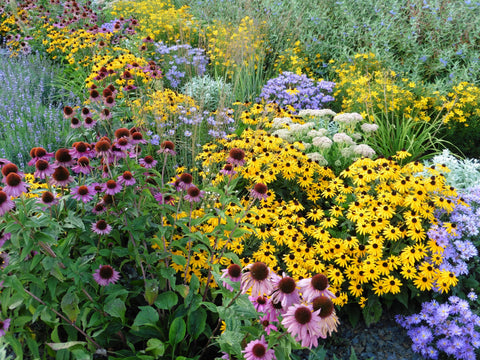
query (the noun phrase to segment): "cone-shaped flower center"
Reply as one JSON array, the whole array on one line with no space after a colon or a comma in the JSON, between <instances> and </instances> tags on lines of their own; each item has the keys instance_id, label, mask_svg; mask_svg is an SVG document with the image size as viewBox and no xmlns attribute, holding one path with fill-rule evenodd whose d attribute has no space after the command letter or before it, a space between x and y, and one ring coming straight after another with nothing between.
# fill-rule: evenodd
<instances>
[{"instance_id":1,"label":"cone-shaped flower center","mask_svg":"<svg viewBox=\"0 0 480 360\"><path fill-rule=\"evenodd\" d=\"M148 155L146 157L145 155L144 161L148 164L150 164L154 162L154 158L152 156Z\"/></svg>"},{"instance_id":2,"label":"cone-shaped flower center","mask_svg":"<svg viewBox=\"0 0 480 360\"><path fill-rule=\"evenodd\" d=\"M78 188L78 194L84 196L82 195L87 195L89 192L89 190L87 186L86 186L83 185Z\"/></svg>"},{"instance_id":3,"label":"cone-shaped flower center","mask_svg":"<svg viewBox=\"0 0 480 360\"><path fill-rule=\"evenodd\" d=\"M187 190L187 194L192 197L196 197L200 195L200 191L197 187L193 186L191 187Z\"/></svg>"},{"instance_id":4,"label":"cone-shaped flower center","mask_svg":"<svg viewBox=\"0 0 480 360\"><path fill-rule=\"evenodd\" d=\"M259 358L261 358L265 355L266 351L265 345L258 343L253 346L252 351L253 355L254 355Z\"/></svg>"},{"instance_id":5,"label":"cone-shaped flower center","mask_svg":"<svg viewBox=\"0 0 480 360\"><path fill-rule=\"evenodd\" d=\"M99 273L101 278L104 279L111 279L113 276L113 270L111 266L107 265L103 265L100 269Z\"/></svg>"},{"instance_id":6,"label":"cone-shaped flower center","mask_svg":"<svg viewBox=\"0 0 480 360\"><path fill-rule=\"evenodd\" d=\"M191 184L193 180L193 176L187 173L183 173L180 177L180 181L181 181L186 184ZM147 156L145 159L146 160Z\"/></svg>"},{"instance_id":7,"label":"cone-shaped flower center","mask_svg":"<svg viewBox=\"0 0 480 360\"><path fill-rule=\"evenodd\" d=\"M262 305L266 304L267 300L265 297L261 296L259 296L256 300L257 303L261 305Z\"/></svg>"},{"instance_id":8,"label":"cone-shaped flower center","mask_svg":"<svg viewBox=\"0 0 480 360\"><path fill-rule=\"evenodd\" d=\"M254 190L258 193L262 195L266 194L268 189L266 185L262 183L258 183L254 186Z\"/></svg>"},{"instance_id":9,"label":"cone-shaped flower center","mask_svg":"<svg viewBox=\"0 0 480 360\"><path fill-rule=\"evenodd\" d=\"M6 178L6 184L12 187L18 186L21 182L21 176L16 173L9 173Z\"/></svg>"},{"instance_id":10,"label":"cone-shaped flower center","mask_svg":"<svg viewBox=\"0 0 480 360\"><path fill-rule=\"evenodd\" d=\"M139 132L134 132L132 135L132 139L135 140L141 140L143 139L143 135Z\"/></svg>"},{"instance_id":11,"label":"cone-shaped flower center","mask_svg":"<svg viewBox=\"0 0 480 360\"><path fill-rule=\"evenodd\" d=\"M317 290L322 291L326 289L328 285L328 280L326 276L322 274L317 274L312 277L311 283L313 288Z\"/></svg>"},{"instance_id":12,"label":"cone-shaped flower center","mask_svg":"<svg viewBox=\"0 0 480 360\"><path fill-rule=\"evenodd\" d=\"M268 276L269 272L269 270L266 264L262 262L256 262L251 266L250 271L251 275L253 279L257 281L261 281L265 280Z\"/></svg>"},{"instance_id":13,"label":"cone-shaped flower center","mask_svg":"<svg viewBox=\"0 0 480 360\"><path fill-rule=\"evenodd\" d=\"M131 180L133 176L131 172L127 171L125 171L122 176L124 176L122 177L126 180Z\"/></svg>"},{"instance_id":14,"label":"cone-shaped flower center","mask_svg":"<svg viewBox=\"0 0 480 360\"><path fill-rule=\"evenodd\" d=\"M63 148L58 150L57 151L55 154L55 159L59 162L68 162L72 160L72 158L68 150Z\"/></svg>"},{"instance_id":15,"label":"cone-shaped flower center","mask_svg":"<svg viewBox=\"0 0 480 360\"><path fill-rule=\"evenodd\" d=\"M228 267L228 272L229 276L233 278L237 278L240 276L241 272L241 268L240 266L236 264L233 264Z\"/></svg>"},{"instance_id":16,"label":"cone-shaped flower center","mask_svg":"<svg viewBox=\"0 0 480 360\"><path fill-rule=\"evenodd\" d=\"M40 159L41 160L37 160L35 164L36 169L38 169L40 171L46 170L47 169L49 165L48 161Z\"/></svg>"},{"instance_id":17,"label":"cone-shaped flower center","mask_svg":"<svg viewBox=\"0 0 480 360\"><path fill-rule=\"evenodd\" d=\"M321 309L319 315L320 317L325 318L329 316L333 313L334 307L334 305L332 301L329 297L325 296L319 296L314 299L313 298L312 304L314 311Z\"/></svg>"},{"instance_id":18,"label":"cone-shaped flower center","mask_svg":"<svg viewBox=\"0 0 480 360\"><path fill-rule=\"evenodd\" d=\"M113 180L108 180L106 184L107 188L110 189L115 189L117 185L115 181Z\"/></svg>"},{"instance_id":19,"label":"cone-shaped flower center","mask_svg":"<svg viewBox=\"0 0 480 360\"><path fill-rule=\"evenodd\" d=\"M67 181L70 175L69 170L62 166L60 166L56 168L52 176L56 181Z\"/></svg>"},{"instance_id":20,"label":"cone-shaped flower center","mask_svg":"<svg viewBox=\"0 0 480 360\"><path fill-rule=\"evenodd\" d=\"M96 223L96 227L100 230L105 230L107 228L107 224L104 220L100 220Z\"/></svg>"},{"instance_id":21,"label":"cone-shaped flower center","mask_svg":"<svg viewBox=\"0 0 480 360\"><path fill-rule=\"evenodd\" d=\"M162 141L161 148L163 149L174 150L175 146L173 142L169 141L164 141L163 143Z\"/></svg>"},{"instance_id":22,"label":"cone-shaped flower center","mask_svg":"<svg viewBox=\"0 0 480 360\"><path fill-rule=\"evenodd\" d=\"M238 161L240 161L244 159L245 153L242 149L234 148L230 150L229 155L232 158Z\"/></svg>"},{"instance_id":23,"label":"cone-shaped flower center","mask_svg":"<svg viewBox=\"0 0 480 360\"><path fill-rule=\"evenodd\" d=\"M1 191L0 192L0 205L4 203L6 200L7 202L7 198L8 198L5 192Z\"/></svg>"},{"instance_id":24,"label":"cone-shaped flower center","mask_svg":"<svg viewBox=\"0 0 480 360\"><path fill-rule=\"evenodd\" d=\"M297 322L303 325L309 323L312 318L312 314L309 308L308 308L304 306L300 306L295 312L294 315Z\"/></svg>"},{"instance_id":25,"label":"cone-shaped flower center","mask_svg":"<svg viewBox=\"0 0 480 360\"><path fill-rule=\"evenodd\" d=\"M47 204L53 202L54 200L54 196L51 192L47 191L45 191L42 195L41 197L43 202Z\"/></svg>"},{"instance_id":26,"label":"cone-shaped flower center","mask_svg":"<svg viewBox=\"0 0 480 360\"><path fill-rule=\"evenodd\" d=\"M80 157L77 161L79 165L83 167L88 166L90 162L88 158L86 157Z\"/></svg>"},{"instance_id":27,"label":"cone-shaped flower center","mask_svg":"<svg viewBox=\"0 0 480 360\"><path fill-rule=\"evenodd\" d=\"M18 172L18 168L15 164L11 163L7 163L9 164L4 165L2 169L2 172L3 176L6 176L11 173L16 173Z\"/></svg>"},{"instance_id":28,"label":"cone-shaped flower center","mask_svg":"<svg viewBox=\"0 0 480 360\"><path fill-rule=\"evenodd\" d=\"M290 294L291 293L295 290L296 286L295 280L293 278L289 277L285 277L281 279L278 285L280 291L286 294Z\"/></svg>"},{"instance_id":29,"label":"cone-shaped flower center","mask_svg":"<svg viewBox=\"0 0 480 360\"><path fill-rule=\"evenodd\" d=\"M110 142L106 140L101 140L97 142L95 146L95 150L98 152L105 152L109 150L111 146Z\"/></svg>"}]
</instances>

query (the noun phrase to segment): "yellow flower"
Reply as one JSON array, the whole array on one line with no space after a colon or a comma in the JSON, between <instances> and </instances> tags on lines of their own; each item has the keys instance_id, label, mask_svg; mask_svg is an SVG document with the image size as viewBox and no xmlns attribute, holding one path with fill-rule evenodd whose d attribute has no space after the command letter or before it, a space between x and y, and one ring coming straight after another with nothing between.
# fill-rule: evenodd
<instances>
[{"instance_id":1,"label":"yellow flower","mask_svg":"<svg viewBox=\"0 0 480 360\"><path fill-rule=\"evenodd\" d=\"M418 275L415 276L413 282L416 287L422 291L429 290L431 290L433 286L433 281L432 279L427 277L428 276L418 274Z\"/></svg>"}]
</instances>

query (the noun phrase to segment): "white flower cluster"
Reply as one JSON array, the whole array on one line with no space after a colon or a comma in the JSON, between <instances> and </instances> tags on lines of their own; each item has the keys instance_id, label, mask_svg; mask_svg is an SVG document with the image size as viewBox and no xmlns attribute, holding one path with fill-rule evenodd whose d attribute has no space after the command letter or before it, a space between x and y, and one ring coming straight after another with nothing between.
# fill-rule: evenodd
<instances>
[{"instance_id":1,"label":"white flower cluster","mask_svg":"<svg viewBox=\"0 0 480 360\"><path fill-rule=\"evenodd\" d=\"M333 142L343 144L354 145L355 143L351 137L345 133L341 132L333 135Z\"/></svg>"},{"instance_id":2,"label":"white flower cluster","mask_svg":"<svg viewBox=\"0 0 480 360\"><path fill-rule=\"evenodd\" d=\"M375 155L375 151L368 145L364 144L360 144L353 147L353 152L357 155L361 156L362 157L366 157L370 158L374 156L372 155Z\"/></svg>"},{"instance_id":3,"label":"white flower cluster","mask_svg":"<svg viewBox=\"0 0 480 360\"><path fill-rule=\"evenodd\" d=\"M300 110L298 115L301 117L309 116L316 117L331 116L335 116L336 114L335 112L329 109L306 109L304 110Z\"/></svg>"},{"instance_id":4,"label":"white flower cluster","mask_svg":"<svg viewBox=\"0 0 480 360\"><path fill-rule=\"evenodd\" d=\"M377 129L378 131L378 125L376 124L367 123L363 123L361 126L361 130L366 133L371 133L376 131Z\"/></svg>"},{"instance_id":5,"label":"white flower cluster","mask_svg":"<svg viewBox=\"0 0 480 360\"><path fill-rule=\"evenodd\" d=\"M292 119L288 117L284 117L282 118L274 118L272 121L272 128L275 129L280 129L285 128L289 125L292 124Z\"/></svg>"},{"instance_id":6,"label":"white flower cluster","mask_svg":"<svg viewBox=\"0 0 480 360\"><path fill-rule=\"evenodd\" d=\"M363 116L357 113L342 113L344 114L339 114L334 117L332 120L345 125L353 125L362 121L363 121Z\"/></svg>"},{"instance_id":7,"label":"white flower cluster","mask_svg":"<svg viewBox=\"0 0 480 360\"><path fill-rule=\"evenodd\" d=\"M331 147L333 143L331 139L325 136L320 136L322 137L316 137L312 139L312 144L322 149L328 149Z\"/></svg>"},{"instance_id":8,"label":"white flower cluster","mask_svg":"<svg viewBox=\"0 0 480 360\"><path fill-rule=\"evenodd\" d=\"M321 128L322 129L314 130L310 130L307 134L307 136L312 138L325 136L327 133L328 132L327 129Z\"/></svg>"},{"instance_id":9,"label":"white flower cluster","mask_svg":"<svg viewBox=\"0 0 480 360\"><path fill-rule=\"evenodd\" d=\"M317 161L319 164L320 165L324 166L328 165L328 162L323 155L317 152L312 152L314 153L308 153L307 156L309 158L313 160L313 161Z\"/></svg>"}]
</instances>

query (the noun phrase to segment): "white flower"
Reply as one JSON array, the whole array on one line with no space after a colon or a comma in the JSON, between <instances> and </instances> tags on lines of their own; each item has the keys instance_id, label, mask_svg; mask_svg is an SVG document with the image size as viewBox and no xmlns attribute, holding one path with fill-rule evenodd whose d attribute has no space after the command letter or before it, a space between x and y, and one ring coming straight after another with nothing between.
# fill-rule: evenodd
<instances>
[{"instance_id":1,"label":"white flower","mask_svg":"<svg viewBox=\"0 0 480 360\"><path fill-rule=\"evenodd\" d=\"M318 130L310 130L307 134L307 136L314 138L317 137L321 137L325 135L328 131L327 129L322 128Z\"/></svg>"},{"instance_id":2,"label":"white flower","mask_svg":"<svg viewBox=\"0 0 480 360\"><path fill-rule=\"evenodd\" d=\"M337 143L343 143L351 145L355 144L351 137L344 133L337 133L333 135L333 141Z\"/></svg>"},{"instance_id":3,"label":"white flower","mask_svg":"<svg viewBox=\"0 0 480 360\"><path fill-rule=\"evenodd\" d=\"M375 151L369 146L365 144L359 144L361 145L356 145L353 149L354 153L363 157L366 157L371 158L374 154L375 156Z\"/></svg>"},{"instance_id":4,"label":"white flower","mask_svg":"<svg viewBox=\"0 0 480 360\"><path fill-rule=\"evenodd\" d=\"M300 116L302 117L307 116L320 117L329 115L330 116L335 116L336 114L335 112L329 109L306 109L304 110L300 110L299 115Z\"/></svg>"},{"instance_id":5,"label":"white flower","mask_svg":"<svg viewBox=\"0 0 480 360\"><path fill-rule=\"evenodd\" d=\"M273 135L277 135L284 140L288 141L292 141L294 140L290 131L291 130L285 129L280 129L273 132Z\"/></svg>"},{"instance_id":6,"label":"white flower","mask_svg":"<svg viewBox=\"0 0 480 360\"><path fill-rule=\"evenodd\" d=\"M324 158L324 156L317 152L312 153L306 154L308 155L306 156L314 161L318 161L319 165L325 166L328 165L328 161Z\"/></svg>"},{"instance_id":7,"label":"white flower","mask_svg":"<svg viewBox=\"0 0 480 360\"><path fill-rule=\"evenodd\" d=\"M312 139L312 144L322 149L327 149L331 147L333 143L331 139L325 136L321 136L323 137L316 137Z\"/></svg>"},{"instance_id":8,"label":"white flower","mask_svg":"<svg viewBox=\"0 0 480 360\"><path fill-rule=\"evenodd\" d=\"M275 129L281 129L288 125L292 124L292 120L288 117L283 117L285 118L274 118L272 122L272 128Z\"/></svg>"},{"instance_id":9,"label":"white flower","mask_svg":"<svg viewBox=\"0 0 480 360\"><path fill-rule=\"evenodd\" d=\"M345 113L343 114L339 114L334 117L333 120L346 125L353 124L355 124L363 120L363 118L360 114L356 113Z\"/></svg>"},{"instance_id":10,"label":"white flower","mask_svg":"<svg viewBox=\"0 0 480 360\"><path fill-rule=\"evenodd\" d=\"M366 133L376 132L375 131L380 127L377 124L363 123L361 126L362 131Z\"/></svg>"},{"instance_id":11,"label":"white flower","mask_svg":"<svg viewBox=\"0 0 480 360\"><path fill-rule=\"evenodd\" d=\"M354 133L351 135L352 139L355 139L353 140L357 141L361 140L362 136L362 135L358 133Z\"/></svg>"}]
</instances>

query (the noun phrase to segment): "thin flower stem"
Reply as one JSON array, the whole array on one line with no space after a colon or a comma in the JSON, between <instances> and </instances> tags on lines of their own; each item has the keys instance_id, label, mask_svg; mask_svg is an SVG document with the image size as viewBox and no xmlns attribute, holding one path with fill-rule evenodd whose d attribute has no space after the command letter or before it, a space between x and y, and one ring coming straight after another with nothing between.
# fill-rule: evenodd
<instances>
[{"instance_id":1,"label":"thin flower stem","mask_svg":"<svg viewBox=\"0 0 480 360\"><path fill-rule=\"evenodd\" d=\"M46 306L58 316L60 317L79 332L98 349L102 349L102 347L85 332L81 329L73 322L57 311L53 308L50 307L44 302L28 290L24 288L24 291L28 294L34 299L39 302L43 305Z\"/></svg>"},{"instance_id":2,"label":"thin flower stem","mask_svg":"<svg viewBox=\"0 0 480 360\"><path fill-rule=\"evenodd\" d=\"M187 276L189 265L190 267L191 253L192 238L190 236L190 238L188 241L188 251L187 262L185 267L184 278L184 285L186 282ZM191 233L191 225L193 206L193 202L191 202L190 207L189 218L189 222L188 226L189 230L189 233Z\"/></svg>"}]
</instances>

